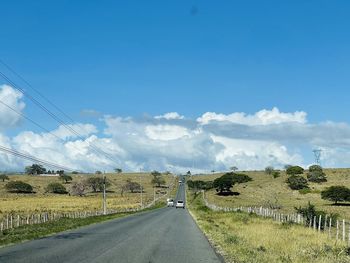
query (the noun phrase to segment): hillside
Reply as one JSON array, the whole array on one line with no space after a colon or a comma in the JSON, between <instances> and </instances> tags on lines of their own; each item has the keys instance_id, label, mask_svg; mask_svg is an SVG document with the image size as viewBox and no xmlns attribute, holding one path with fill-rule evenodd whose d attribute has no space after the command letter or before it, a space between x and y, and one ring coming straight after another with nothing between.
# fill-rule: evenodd
<instances>
[{"instance_id":1,"label":"hillside","mask_svg":"<svg viewBox=\"0 0 350 263\"><path fill-rule=\"evenodd\" d=\"M338 213L340 217L350 219L350 206L334 206L331 202L320 199L320 192L327 187L334 185L341 185L350 187L350 169L325 169L324 172L326 173L328 181L320 184L314 183L309 183L311 192L302 194L298 191L294 191L289 188L285 182L287 175L282 171L280 177L274 178L270 175L265 174L263 171L255 171L241 172L250 176L254 180L245 184L234 185L233 191L240 193L236 196L218 196L214 189L207 192L206 195L208 201L219 206L228 207L253 206L274 207L280 207L281 213L294 212L294 207L304 206L309 202L315 205L317 209L323 210L329 213ZM210 175L200 175L191 177L192 180L213 180L223 174L212 174Z\"/></svg>"}]
</instances>

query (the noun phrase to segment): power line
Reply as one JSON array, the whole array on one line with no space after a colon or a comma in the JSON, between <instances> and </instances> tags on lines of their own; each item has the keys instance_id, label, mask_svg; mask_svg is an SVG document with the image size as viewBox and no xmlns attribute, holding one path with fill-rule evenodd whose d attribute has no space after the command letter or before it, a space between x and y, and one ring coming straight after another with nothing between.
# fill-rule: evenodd
<instances>
[{"instance_id":1,"label":"power line","mask_svg":"<svg viewBox=\"0 0 350 263\"><path fill-rule=\"evenodd\" d=\"M5 152L12 155L25 159L29 160L46 165L46 166L55 168L62 169L68 171L73 171L77 169L74 169L53 163L24 153L8 148L0 145L0 151Z\"/></svg>"},{"instance_id":2,"label":"power line","mask_svg":"<svg viewBox=\"0 0 350 263\"><path fill-rule=\"evenodd\" d=\"M29 98L32 102L44 111L52 118L57 122L63 126L73 134L77 136L79 139L84 140L83 136L76 131L56 115L49 110L45 106L32 96L20 87L3 73L3 72L0 71L0 76L10 83L14 88L18 90L24 95ZM118 163L111 155L102 150L95 146L92 142L88 142L88 146L94 151L105 156L106 157L111 161L114 163ZM12 72L17 76L20 76L16 72L9 67L4 62L0 60L0 63L6 66ZM45 97L43 95L31 86L30 87L38 93L41 97ZM75 121L66 114L63 115L68 116L68 118L74 122ZM55 108L59 109L60 113L64 111L60 110L56 105ZM51 105L55 105L51 102L50 103ZM21 76L20 79L24 80ZM27 81L24 82L28 83ZM45 100L49 101L48 99Z\"/></svg>"}]
</instances>

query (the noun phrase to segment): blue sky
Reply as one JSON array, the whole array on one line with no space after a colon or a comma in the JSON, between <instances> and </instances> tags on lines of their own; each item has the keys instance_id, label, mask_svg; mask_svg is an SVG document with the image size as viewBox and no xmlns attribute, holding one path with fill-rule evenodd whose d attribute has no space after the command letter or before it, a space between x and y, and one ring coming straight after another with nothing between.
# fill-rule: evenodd
<instances>
[{"instance_id":1,"label":"blue sky","mask_svg":"<svg viewBox=\"0 0 350 263\"><path fill-rule=\"evenodd\" d=\"M227 114L238 112L253 114L261 110L276 107L282 112L305 111L309 123L336 122L350 122L350 116L346 114L349 96L350 36L349 30L350 20L348 13L350 5L349 1L219 1L138 1L28 1L10 1L1 4L0 43L0 58L10 65L34 86L78 121L83 122L90 121L102 129L104 124L81 116L80 111L88 109L115 116L138 118L145 115L155 116L170 112L176 112L194 120L206 112ZM52 129L58 125L27 101L24 112ZM19 126L6 130L7 135L28 129L37 130L25 121ZM7 71L0 64L0 70ZM0 85L7 83L0 79Z\"/></svg>"}]
</instances>

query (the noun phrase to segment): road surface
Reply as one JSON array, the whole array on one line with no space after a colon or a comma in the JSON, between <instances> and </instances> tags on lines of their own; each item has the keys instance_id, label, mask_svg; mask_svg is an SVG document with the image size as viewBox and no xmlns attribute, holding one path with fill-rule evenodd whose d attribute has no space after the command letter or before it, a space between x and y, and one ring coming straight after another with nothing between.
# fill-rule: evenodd
<instances>
[{"instance_id":1,"label":"road surface","mask_svg":"<svg viewBox=\"0 0 350 263\"><path fill-rule=\"evenodd\" d=\"M48 237L0 249L0 263L13 263L22 262L31 263L62 262L66 263L91 262L101 262L106 263L110 262L161 263L190 263L203 262L207 263L221 262L208 242L191 217L186 209L177 209L170 207L146 212L85 227L76 230L64 232ZM185 194L184 185L180 185L176 198L184 200Z\"/></svg>"}]
</instances>

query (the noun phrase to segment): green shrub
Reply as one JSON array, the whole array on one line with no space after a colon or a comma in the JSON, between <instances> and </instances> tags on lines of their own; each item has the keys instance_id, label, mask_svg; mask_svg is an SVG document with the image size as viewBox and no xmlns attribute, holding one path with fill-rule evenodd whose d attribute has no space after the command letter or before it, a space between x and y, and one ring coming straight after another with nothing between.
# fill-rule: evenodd
<instances>
[{"instance_id":1,"label":"green shrub","mask_svg":"<svg viewBox=\"0 0 350 263\"><path fill-rule=\"evenodd\" d=\"M67 192L66 188L63 185L59 183L50 183L46 188L46 192L60 194L66 194Z\"/></svg>"},{"instance_id":2,"label":"green shrub","mask_svg":"<svg viewBox=\"0 0 350 263\"><path fill-rule=\"evenodd\" d=\"M308 181L313 182L319 183L324 182L328 181L327 180L326 175L322 170L320 171L312 171L308 173L307 172L307 177Z\"/></svg>"},{"instance_id":3,"label":"green shrub","mask_svg":"<svg viewBox=\"0 0 350 263\"><path fill-rule=\"evenodd\" d=\"M286 169L286 173L289 175L294 175L303 174L304 170L302 167L298 166L291 166Z\"/></svg>"},{"instance_id":4,"label":"green shrub","mask_svg":"<svg viewBox=\"0 0 350 263\"><path fill-rule=\"evenodd\" d=\"M299 190L308 188L308 184L306 179L304 177L296 175L291 175L286 181L289 187L293 190Z\"/></svg>"},{"instance_id":5,"label":"green shrub","mask_svg":"<svg viewBox=\"0 0 350 263\"><path fill-rule=\"evenodd\" d=\"M33 189L31 185L23 182L21 181L10 181L12 182L8 182L5 186L6 190L10 192L23 193L32 193L33 191Z\"/></svg>"},{"instance_id":6,"label":"green shrub","mask_svg":"<svg viewBox=\"0 0 350 263\"><path fill-rule=\"evenodd\" d=\"M0 181L1 179L4 183L5 180L9 180L9 177L8 176L4 174L0 174Z\"/></svg>"},{"instance_id":7,"label":"green shrub","mask_svg":"<svg viewBox=\"0 0 350 263\"><path fill-rule=\"evenodd\" d=\"M277 178L280 177L280 172L278 171L273 171L272 174L273 178Z\"/></svg>"}]
</instances>

